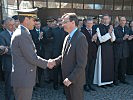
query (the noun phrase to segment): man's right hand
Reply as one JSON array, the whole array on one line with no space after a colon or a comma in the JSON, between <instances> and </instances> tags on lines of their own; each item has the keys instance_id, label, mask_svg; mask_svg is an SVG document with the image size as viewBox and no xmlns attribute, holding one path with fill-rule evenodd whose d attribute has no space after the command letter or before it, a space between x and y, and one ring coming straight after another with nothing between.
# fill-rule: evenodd
<instances>
[{"instance_id":1,"label":"man's right hand","mask_svg":"<svg viewBox=\"0 0 133 100\"><path fill-rule=\"evenodd\" d=\"M113 30L113 26L111 24L108 32L109 33L112 35Z\"/></svg>"}]
</instances>

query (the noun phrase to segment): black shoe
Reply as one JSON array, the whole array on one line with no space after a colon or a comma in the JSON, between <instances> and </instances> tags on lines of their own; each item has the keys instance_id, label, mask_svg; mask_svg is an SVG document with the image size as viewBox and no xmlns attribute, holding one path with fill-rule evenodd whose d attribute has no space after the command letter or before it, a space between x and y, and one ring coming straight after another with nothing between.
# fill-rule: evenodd
<instances>
[{"instance_id":1,"label":"black shoe","mask_svg":"<svg viewBox=\"0 0 133 100\"><path fill-rule=\"evenodd\" d=\"M114 81L113 84L117 86L119 86L119 81Z\"/></svg>"},{"instance_id":2,"label":"black shoe","mask_svg":"<svg viewBox=\"0 0 133 100\"><path fill-rule=\"evenodd\" d=\"M91 85L89 85L90 90L95 91L97 90Z\"/></svg>"},{"instance_id":3,"label":"black shoe","mask_svg":"<svg viewBox=\"0 0 133 100\"><path fill-rule=\"evenodd\" d=\"M105 86L99 86L102 88L107 89L107 87Z\"/></svg>"},{"instance_id":4,"label":"black shoe","mask_svg":"<svg viewBox=\"0 0 133 100\"><path fill-rule=\"evenodd\" d=\"M35 87L41 87L39 83L36 83Z\"/></svg>"},{"instance_id":5,"label":"black shoe","mask_svg":"<svg viewBox=\"0 0 133 100\"><path fill-rule=\"evenodd\" d=\"M63 94L66 95L64 88L63 90Z\"/></svg>"},{"instance_id":6,"label":"black shoe","mask_svg":"<svg viewBox=\"0 0 133 100\"><path fill-rule=\"evenodd\" d=\"M45 80L46 83L49 84L53 81L50 80Z\"/></svg>"},{"instance_id":7,"label":"black shoe","mask_svg":"<svg viewBox=\"0 0 133 100\"><path fill-rule=\"evenodd\" d=\"M57 84L54 84L53 86L54 90L58 90L59 89Z\"/></svg>"},{"instance_id":8,"label":"black shoe","mask_svg":"<svg viewBox=\"0 0 133 100\"><path fill-rule=\"evenodd\" d=\"M109 84L106 86L110 87L114 87L114 85L113 84Z\"/></svg>"},{"instance_id":9,"label":"black shoe","mask_svg":"<svg viewBox=\"0 0 133 100\"><path fill-rule=\"evenodd\" d=\"M84 89L86 92L90 92L90 89L88 85L84 85Z\"/></svg>"},{"instance_id":10,"label":"black shoe","mask_svg":"<svg viewBox=\"0 0 133 100\"><path fill-rule=\"evenodd\" d=\"M124 84L128 85L130 84L126 81L119 81Z\"/></svg>"}]
</instances>

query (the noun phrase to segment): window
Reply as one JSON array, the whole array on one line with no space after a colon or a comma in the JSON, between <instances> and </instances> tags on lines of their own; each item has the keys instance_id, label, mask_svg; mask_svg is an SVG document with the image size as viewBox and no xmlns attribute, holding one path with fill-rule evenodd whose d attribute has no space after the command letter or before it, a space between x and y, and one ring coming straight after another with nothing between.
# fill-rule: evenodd
<instances>
[{"instance_id":1,"label":"window","mask_svg":"<svg viewBox=\"0 0 133 100\"><path fill-rule=\"evenodd\" d=\"M61 0L61 8L72 8L72 0Z\"/></svg>"},{"instance_id":2,"label":"window","mask_svg":"<svg viewBox=\"0 0 133 100\"><path fill-rule=\"evenodd\" d=\"M131 6L124 6L123 10L131 10Z\"/></svg>"},{"instance_id":3,"label":"window","mask_svg":"<svg viewBox=\"0 0 133 100\"><path fill-rule=\"evenodd\" d=\"M131 10L131 8L132 0L124 0L124 5L123 10Z\"/></svg>"},{"instance_id":4,"label":"window","mask_svg":"<svg viewBox=\"0 0 133 100\"><path fill-rule=\"evenodd\" d=\"M94 0L84 0L84 9L94 9Z\"/></svg>"},{"instance_id":5,"label":"window","mask_svg":"<svg viewBox=\"0 0 133 100\"><path fill-rule=\"evenodd\" d=\"M28 1L23 0L19 1L20 6L19 4L19 9L32 9L33 7L32 3L33 5L32 1ZM10 1L11 0L9 0L9 1Z\"/></svg>"},{"instance_id":6,"label":"window","mask_svg":"<svg viewBox=\"0 0 133 100\"><path fill-rule=\"evenodd\" d=\"M105 8L104 7L104 0L95 0L95 9L98 10Z\"/></svg>"},{"instance_id":7,"label":"window","mask_svg":"<svg viewBox=\"0 0 133 100\"><path fill-rule=\"evenodd\" d=\"M46 7L46 0L42 0L44 1L34 1L34 7L40 7L38 8Z\"/></svg>"},{"instance_id":8,"label":"window","mask_svg":"<svg viewBox=\"0 0 133 100\"><path fill-rule=\"evenodd\" d=\"M12 16L17 14L18 13L14 10L17 10L17 0L4 0L3 5L3 7L6 9L3 9L3 17ZM7 3L7 4L6 5L6 3Z\"/></svg>"},{"instance_id":9,"label":"window","mask_svg":"<svg viewBox=\"0 0 133 100\"><path fill-rule=\"evenodd\" d=\"M105 5L105 9L109 10L113 10L113 5Z\"/></svg>"},{"instance_id":10,"label":"window","mask_svg":"<svg viewBox=\"0 0 133 100\"><path fill-rule=\"evenodd\" d=\"M103 9L104 5L100 4L95 4L95 9L98 10Z\"/></svg>"},{"instance_id":11,"label":"window","mask_svg":"<svg viewBox=\"0 0 133 100\"><path fill-rule=\"evenodd\" d=\"M79 9L83 9L83 0L72 0L73 2L73 8Z\"/></svg>"},{"instance_id":12,"label":"window","mask_svg":"<svg viewBox=\"0 0 133 100\"><path fill-rule=\"evenodd\" d=\"M115 3L114 8L114 10L122 10L122 8L123 0L114 0L114 5Z\"/></svg>"},{"instance_id":13,"label":"window","mask_svg":"<svg viewBox=\"0 0 133 100\"><path fill-rule=\"evenodd\" d=\"M105 0L105 9L109 10L113 10L113 0Z\"/></svg>"},{"instance_id":14,"label":"window","mask_svg":"<svg viewBox=\"0 0 133 100\"><path fill-rule=\"evenodd\" d=\"M73 8L79 9L83 9L83 4L77 3L73 3Z\"/></svg>"},{"instance_id":15,"label":"window","mask_svg":"<svg viewBox=\"0 0 133 100\"><path fill-rule=\"evenodd\" d=\"M94 9L94 4L84 4L84 9Z\"/></svg>"},{"instance_id":16,"label":"window","mask_svg":"<svg viewBox=\"0 0 133 100\"><path fill-rule=\"evenodd\" d=\"M48 8L60 8L60 2L56 0L48 0Z\"/></svg>"}]
</instances>

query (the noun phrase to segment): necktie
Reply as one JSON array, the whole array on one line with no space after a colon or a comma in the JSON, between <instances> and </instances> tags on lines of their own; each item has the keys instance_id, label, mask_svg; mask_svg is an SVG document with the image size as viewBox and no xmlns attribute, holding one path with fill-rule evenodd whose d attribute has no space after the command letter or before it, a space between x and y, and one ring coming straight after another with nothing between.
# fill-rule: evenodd
<instances>
[{"instance_id":1,"label":"necktie","mask_svg":"<svg viewBox=\"0 0 133 100\"><path fill-rule=\"evenodd\" d=\"M68 43L70 43L71 37L69 36L67 40Z\"/></svg>"},{"instance_id":2,"label":"necktie","mask_svg":"<svg viewBox=\"0 0 133 100\"><path fill-rule=\"evenodd\" d=\"M35 31L37 32L38 39L39 38L40 32L39 30Z\"/></svg>"},{"instance_id":3,"label":"necktie","mask_svg":"<svg viewBox=\"0 0 133 100\"><path fill-rule=\"evenodd\" d=\"M68 47L70 43L71 38L70 35L69 35L66 42L64 50L64 54L66 52Z\"/></svg>"},{"instance_id":4,"label":"necktie","mask_svg":"<svg viewBox=\"0 0 133 100\"><path fill-rule=\"evenodd\" d=\"M88 31L91 36L92 36L92 31L89 29Z\"/></svg>"},{"instance_id":5,"label":"necktie","mask_svg":"<svg viewBox=\"0 0 133 100\"><path fill-rule=\"evenodd\" d=\"M13 32L11 32L11 37L13 34Z\"/></svg>"}]
</instances>

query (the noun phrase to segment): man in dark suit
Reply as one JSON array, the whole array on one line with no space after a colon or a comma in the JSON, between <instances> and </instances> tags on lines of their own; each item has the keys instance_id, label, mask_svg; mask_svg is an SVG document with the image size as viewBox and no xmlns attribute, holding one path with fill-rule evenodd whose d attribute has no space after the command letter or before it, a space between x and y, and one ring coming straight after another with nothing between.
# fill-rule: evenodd
<instances>
[{"instance_id":1,"label":"man in dark suit","mask_svg":"<svg viewBox=\"0 0 133 100\"><path fill-rule=\"evenodd\" d=\"M124 84L128 84L128 82L126 80L126 72L127 60L126 62L128 55L129 57L129 52L128 43L127 43L130 31L130 30L126 25L126 19L125 17L121 17L120 20L120 24L119 26L115 28L114 33L115 31L116 41L114 43L114 49L115 65L115 75L114 84L117 85L118 85L119 81L118 83L118 80Z\"/></svg>"},{"instance_id":2,"label":"man in dark suit","mask_svg":"<svg viewBox=\"0 0 133 100\"><path fill-rule=\"evenodd\" d=\"M12 58L13 66L11 76L11 82L13 87L15 98L15 100L31 100L32 96L33 86L35 85L36 81L36 72L37 66L38 66L45 69L47 66L47 60L44 59L38 56L37 57L35 46L32 40L31 35L29 31L30 29L31 31L34 27L34 20L32 16L23 15L21 16L20 14L19 19L21 24L18 27L13 34L12 38L11 39L11 44ZM27 12L29 12L28 10Z\"/></svg>"},{"instance_id":3,"label":"man in dark suit","mask_svg":"<svg viewBox=\"0 0 133 100\"><path fill-rule=\"evenodd\" d=\"M9 49L8 50L7 52L3 54L2 59L2 68L3 66L2 70L4 71L5 85L5 96L6 100L11 100L12 93L11 82L11 78L12 64L12 60L10 47L11 37L15 29L15 23L14 19L13 19L9 17L7 17L4 22L5 24L5 26L6 30L0 33L0 45L5 46Z\"/></svg>"},{"instance_id":4,"label":"man in dark suit","mask_svg":"<svg viewBox=\"0 0 133 100\"><path fill-rule=\"evenodd\" d=\"M53 26L54 20L55 19L51 18L50 19L46 21L48 21L47 24L48 22L48 27L44 30L43 37L41 40L42 46L44 49L43 53L44 51L44 58L48 60L48 59L53 58L53 54L54 48L53 50L54 42L54 37L53 28L54 24ZM45 82L50 83L53 79L53 71L47 68L44 72L45 78Z\"/></svg>"},{"instance_id":5,"label":"man in dark suit","mask_svg":"<svg viewBox=\"0 0 133 100\"><path fill-rule=\"evenodd\" d=\"M43 30L41 28L41 23L39 19L37 17L35 20L35 26L33 30L30 30L30 31L32 38L33 41L35 45L37 51L37 55L38 55L42 57L43 57L42 52L42 46L41 41L43 34ZM39 67L37 69L37 78L38 82L37 82L36 86L39 86L40 88L41 84L41 79L43 71L43 69Z\"/></svg>"},{"instance_id":6,"label":"man in dark suit","mask_svg":"<svg viewBox=\"0 0 133 100\"><path fill-rule=\"evenodd\" d=\"M0 81L4 81L4 74L2 70L2 55L0 55ZM5 30L4 25L4 20L2 20L0 24L0 33Z\"/></svg>"},{"instance_id":7,"label":"man in dark suit","mask_svg":"<svg viewBox=\"0 0 133 100\"><path fill-rule=\"evenodd\" d=\"M95 65L97 52L98 46L98 42L92 41L93 36L97 35L96 34L96 29L93 25L93 20L92 18L88 18L86 22L86 27L82 28L81 31L86 37L88 42L88 57L86 69L86 83L84 87L85 91L89 91L88 92L91 90L95 91L95 90L93 86L94 73L95 69Z\"/></svg>"},{"instance_id":8,"label":"man in dark suit","mask_svg":"<svg viewBox=\"0 0 133 100\"><path fill-rule=\"evenodd\" d=\"M62 73L64 82L63 80L63 82L65 86L65 92L67 100L82 100L84 99L83 94L83 86L85 83L85 68L87 63L87 59L88 45L86 38L83 34L84 33L79 32L77 26L78 28L78 19L75 13L68 13L64 15L63 14L62 19L63 20L62 24L64 28L64 30L68 32L69 33L66 37L64 41L62 52L62 55L54 59L50 59L48 65L49 66L54 67L51 65L59 65L61 62Z\"/></svg>"},{"instance_id":9,"label":"man in dark suit","mask_svg":"<svg viewBox=\"0 0 133 100\"><path fill-rule=\"evenodd\" d=\"M53 49L54 35L53 37L54 34L52 30L53 28L53 24L54 20L52 19L47 20L49 21L49 23L47 29L44 30L44 32L43 37L41 41L43 44L45 48L45 54L44 52L45 58L46 59L48 59L52 57L53 55Z\"/></svg>"},{"instance_id":10,"label":"man in dark suit","mask_svg":"<svg viewBox=\"0 0 133 100\"><path fill-rule=\"evenodd\" d=\"M33 30L30 30L31 35L37 51L37 53L40 57L41 55L41 45L40 40L42 39L43 31L41 28L41 23L39 19L37 19L39 18L35 19L35 26Z\"/></svg>"},{"instance_id":11,"label":"man in dark suit","mask_svg":"<svg viewBox=\"0 0 133 100\"><path fill-rule=\"evenodd\" d=\"M130 28L130 35L128 39L129 41L128 40L129 50L129 54L128 61L127 74L132 75L133 75L133 22L132 20L129 24Z\"/></svg>"}]
</instances>

